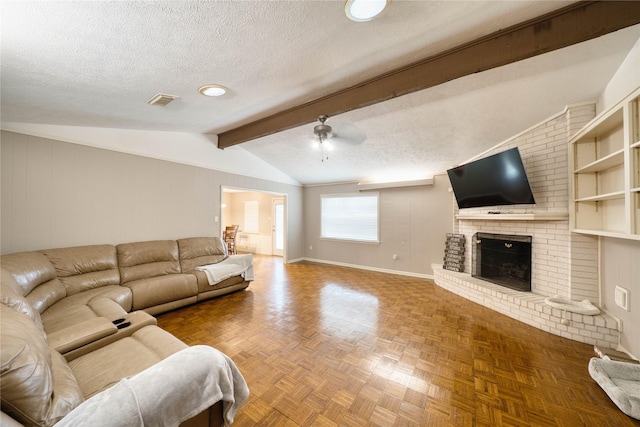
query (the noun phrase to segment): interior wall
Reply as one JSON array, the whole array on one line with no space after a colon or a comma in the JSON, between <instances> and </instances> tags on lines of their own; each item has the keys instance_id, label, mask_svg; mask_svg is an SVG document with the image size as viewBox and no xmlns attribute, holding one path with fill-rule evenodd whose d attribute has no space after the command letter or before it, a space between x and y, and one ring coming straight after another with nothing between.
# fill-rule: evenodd
<instances>
[{"instance_id":1,"label":"interior wall","mask_svg":"<svg viewBox=\"0 0 640 427\"><path fill-rule=\"evenodd\" d=\"M640 358L640 334L637 329L640 324L640 262L640 242L631 240L607 238L603 238L601 244L601 260L602 264L601 275L601 281L603 289L602 298L602 307L622 321L623 333L621 333L621 345L633 355ZM620 286L628 290L629 306L629 312L615 304L615 286Z\"/></svg>"},{"instance_id":2,"label":"interior wall","mask_svg":"<svg viewBox=\"0 0 640 427\"><path fill-rule=\"evenodd\" d=\"M1 253L7 253L49 248L109 243L114 244L143 240L172 239L196 236L220 236L221 186L248 188L287 195L288 207L287 253L294 258L302 258L302 187L193 166L17 133L2 131L1 136Z\"/></svg>"},{"instance_id":3,"label":"interior wall","mask_svg":"<svg viewBox=\"0 0 640 427\"><path fill-rule=\"evenodd\" d=\"M609 82L599 98L597 106L597 113L599 114L613 106L630 94L636 88L640 86L640 40L638 40L625 59L613 77Z\"/></svg>"},{"instance_id":4,"label":"interior wall","mask_svg":"<svg viewBox=\"0 0 640 427\"><path fill-rule=\"evenodd\" d=\"M434 186L424 186L378 189L380 210L379 223L379 244L348 242L320 238L320 198L322 194L358 193L357 184L347 184L305 187L304 196L305 228L305 257L310 260L354 266L429 277L433 275L431 263L442 263L446 233L452 231L453 208L448 178L444 175L434 177ZM393 259L393 254L397 255L397 259Z\"/></svg>"},{"instance_id":5,"label":"interior wall","mask_svg":"<svg viewBox=\"0 0 640 427\"><path fill-rule=\"evenodd\" d=\"M99 148L199 167L295 185L300 184L284 173L239 146L235 146L222 150L217 149L217 135L213 134L110 128L102 128L78 126L3 122L1 130L27 135Z\"/></svg>"}]
</instances>

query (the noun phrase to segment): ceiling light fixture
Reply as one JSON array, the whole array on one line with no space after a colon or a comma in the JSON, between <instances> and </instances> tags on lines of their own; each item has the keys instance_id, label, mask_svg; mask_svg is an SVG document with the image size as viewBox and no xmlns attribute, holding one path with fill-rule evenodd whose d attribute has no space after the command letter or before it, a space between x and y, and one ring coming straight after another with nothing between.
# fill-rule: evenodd
<instances>
[{"instance_id":1,"label":"ceiling light fixture","mask_svg":"<svg viewBox=\"0 0 640 427\"><path fill-rule=\"evenodd\" d=\"M366 22L371 20L382 13L388 6L391 0L347 0L345 4L345 15L351 20L357 22Z\"/></svg>"},{"instance_id":2,"label":"ceiling light fixture","mask_svg":"<svg viewBox=\"0 0 640 427\"><path fill-rule=\"evenodd\" d=\"M212 97L216 97L224 95L228 92L228 89L223 86L214 84L210 84L202 86L198 89L201 94L205 96Z\"/></svg>"},{"instance_id":3,"label":"ceiling light fixture","mask_svg":"<svg viewBox=\"0 0 640 427\"><path fill-rule=\"evenodd\" d=\"M324 160L328 160L328 151L332 150L333 148L331 143L326 140L332 136L332 127L324 123L329 117L325 115L318 116L318 121L320 121L320 124L314 127L314 133L318 138L319 144L315 146L321 150L321 159L323 163ZM325 148L327 152L325 157Z\"/></svg>"}]
</instances>

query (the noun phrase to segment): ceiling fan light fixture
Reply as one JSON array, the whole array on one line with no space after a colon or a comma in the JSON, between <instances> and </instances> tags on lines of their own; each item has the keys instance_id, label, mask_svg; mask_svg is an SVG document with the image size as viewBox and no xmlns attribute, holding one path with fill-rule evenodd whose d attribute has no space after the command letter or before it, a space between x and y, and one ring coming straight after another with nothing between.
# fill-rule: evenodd
<instances>
[{"instance_id":1,"label":"ceiling fan light fixture","mask_svg":"<svg viewBox=\"0 0 640 427\"><path fill-rule=\"evenodd\" d=\"M388 6L391 0L347 0L345 4L345 15L351 20L357 22L366 22L371 20L380 15Z\"/></svg>"},{"instance_id":2,"label":"ceiling fan light fixture","mask_svg":"<svg viewBox=\"0 0 640 427\"><path fill-rule=\"evenodd\" d=\"M202 86L198 89L201 94L205 96L212 97L218 97L224 95L228 92L227 88L223 86L215 84L210 84Z\"/></svg>"},{"instance_id":3,"label":"ceiling fan light fixture","mask_svg":"<svg viewBox=\"0 0 640 427\"><path fill-rule=\"evenodd\" d=\"M330 138L332 135L332 127L324 123L329 117L325 115L318 116L318 121L320 121L320 124L314 127L314 133L320 140Z\"/></svg>"}]
</instances>

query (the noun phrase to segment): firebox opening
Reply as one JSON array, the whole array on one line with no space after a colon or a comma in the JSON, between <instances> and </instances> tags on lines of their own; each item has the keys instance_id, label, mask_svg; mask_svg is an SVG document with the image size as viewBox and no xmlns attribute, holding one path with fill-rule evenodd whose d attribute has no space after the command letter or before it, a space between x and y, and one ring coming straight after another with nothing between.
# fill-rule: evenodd
<instances>
[{"instance_id":1,"label":"firebox opening","mask_svg":"<svg viewBox=\"0 0 640 427\"><path fill-rule=\"evenodd\" d=\"M532 236L505 235L485 233L475 233L472 240L472 276L503 286L520 291L531 292L531 278Z\"/></svg>"}]
</instances>

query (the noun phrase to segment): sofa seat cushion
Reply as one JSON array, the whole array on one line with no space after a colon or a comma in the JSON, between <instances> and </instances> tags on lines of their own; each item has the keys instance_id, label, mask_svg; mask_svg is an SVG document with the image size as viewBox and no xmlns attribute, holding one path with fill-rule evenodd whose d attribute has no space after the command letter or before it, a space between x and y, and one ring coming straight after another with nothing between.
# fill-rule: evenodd
<instances>
[{"instance_id":1,"label":"sofa seat cushion","mask_svg":"<svg viewBox=\"0 0 640 427\"><path fill-rule=\"evenodd\" d=\"M195 276L188 274L170 274L168 275L155 277L128 282L124 285L132 290L132 296L133 310L140 310L175 301L196 296L198 292L198 288Z\"/></svg>"},{"instance_id":2,"label":"sofa seat cushion","mask_svg":"<svg viewBox=\"0 0 640 427\"><path fill-rule=\"evenodd\" d=\"M0 346L0 384L2 404L2 410L23 424L49 426L54 424L85 400L73 373L62 356L57 352L49 348L41 332L27 315L18 312L0 303L0 315L2 319Z\"/></svg>"},{"instance_id":3,"label":"sofa seat cushion","mask_svg":"<svg viewBox=\"0 0 640 427\"><path fill-rule=\"evenodd\" d=\"M102 286L104 287L87 290L67 297L52 306L41 315L45 330L48 334L78 323L98 317L104 317L111 321L124 316L131 310L132 302L131 290L129 288L120 286Z\"/></svg>"},{"instance_id":4,"label":"sofa seat cushion","mask_svg":"<svg viewBox=\"0 0 640 427\"><path fill-rule=\"evenodd\" d=\"M148 368L169 356L188 347L187 345L169 333L155 326L147 326L135 332L132 336L121 339L113 343L71 361L69 365L79 384L85 399L114 385L124 378L128 378Z\"/></svg>"}]
</instances>

